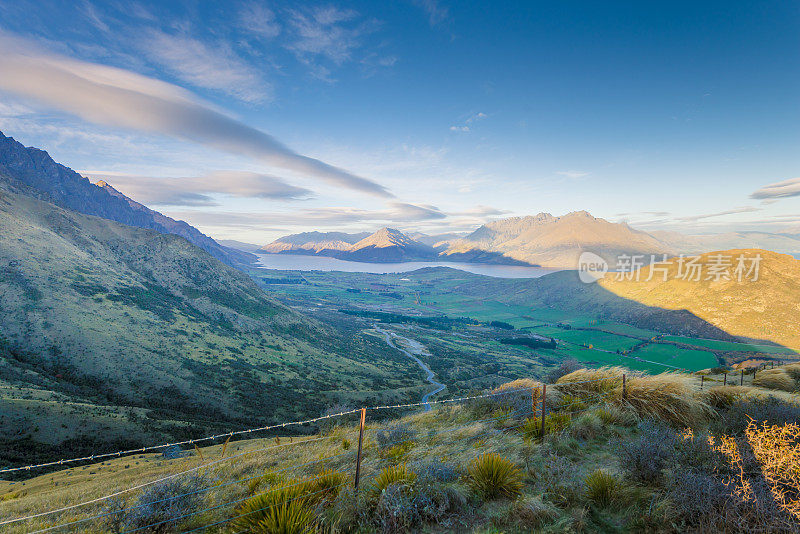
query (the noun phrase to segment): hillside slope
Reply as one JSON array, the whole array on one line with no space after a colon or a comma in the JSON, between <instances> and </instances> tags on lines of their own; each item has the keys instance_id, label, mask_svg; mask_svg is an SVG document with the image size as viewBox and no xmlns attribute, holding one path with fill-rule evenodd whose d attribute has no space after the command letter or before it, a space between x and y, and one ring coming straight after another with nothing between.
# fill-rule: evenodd
<instances>
[{"instance_id":1,"label":"hillside slope","mask_svg":"<svg viewBox=\"0 0 800 534\"><path fill-rule=\"evenodd\" d=\"M409 362L359 334L352 324L337 324L335 329L294 312L269 297L246 275L224 264L180 237L136 228L58 208L33 198L0 189L0 399L0 441L10 450L5 439L29 439L52 443L68 439L111 439L131 411L147 432L161 429L159 420L181 421L166 434L190 430L191 425L227 427L319 413L325 406L342 400L341 391L359 391L363 397L381 398L385 390L401 388L391 396L403 398L402 388L420 383ZM113 407L110 427L98 427L93 406ZM64 416L48 416L66 405L71 403L70 429L61 428Z\"/></svg>"},{"instance_id":2,"label":"hillside slope","mask_svg":"<svg viewBox=\"0 0 800 534\"><path fill-rule=\"evenodd\" d=\"M181 236L229 265L248 264L255 260L254 256L242 251L222 246L184 221L177 221L135 202L104 182L94 184L71 169L55 162L45 151L24 146L10 137L6 137L0 131L0 182L6 185L7 189L38 198L64 208L133 226Z\"/></svg>"}]
</instances>

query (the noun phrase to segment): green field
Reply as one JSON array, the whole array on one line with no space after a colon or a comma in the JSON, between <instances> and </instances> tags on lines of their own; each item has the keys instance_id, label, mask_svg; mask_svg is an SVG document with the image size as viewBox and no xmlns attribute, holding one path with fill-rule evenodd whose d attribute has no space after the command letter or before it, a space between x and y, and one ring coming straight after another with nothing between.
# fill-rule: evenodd
<instances>
[{"instance_id":1,"label":"green field","mask_svg":"<svg viewBox=\"0 0 800 534\"><path fill-rule=\"evenodd\" d=\"M669 341L707 348L715 351L732 352L753 352L771 354L780 354L795 355L794 351L785 347L770 345L763 345L749 344L716 340L691 338L680 336L664 336L663 339Z\"/></svg>"}]
</instances>

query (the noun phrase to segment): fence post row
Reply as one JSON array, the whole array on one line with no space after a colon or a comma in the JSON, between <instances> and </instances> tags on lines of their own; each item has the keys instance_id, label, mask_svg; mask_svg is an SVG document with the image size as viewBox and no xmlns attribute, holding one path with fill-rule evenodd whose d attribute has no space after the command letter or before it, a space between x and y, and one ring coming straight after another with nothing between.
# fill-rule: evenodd
<instances>
[{"instance_id":1,"label":"fence post row","mask_svg":"<svg viewBox=\"0 0 800 534\"><path fill-rule=\"evenodd\" d=\"M365 424L366 408L362 408L360 412L360 421L359 438L357 455L356 462L356 466L354 484L354 490L357 492L359 488L360 476L360 471L362 454L363 440Z\"/></svg>"},{"instance_id":2,"label":"fence post row","mask_svg":"<svg viewBox=\"0 0 800 534\"><path fill-rule=\"evenodd\" d=\"M545 433L545 429L546 407L546 384L543 384L542 391L542 400L541 407L542 411L541 428L541 437L543 440Z\"/></svg>"}]
</instances>

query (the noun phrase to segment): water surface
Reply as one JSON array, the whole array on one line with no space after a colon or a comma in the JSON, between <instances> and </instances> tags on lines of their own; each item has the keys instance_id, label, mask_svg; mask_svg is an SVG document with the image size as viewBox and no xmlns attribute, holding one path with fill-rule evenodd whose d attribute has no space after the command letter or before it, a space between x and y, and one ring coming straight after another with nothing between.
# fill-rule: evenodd
<instances>
[{"instance_id":1,"label":"water surface","mask_svg":"<svg viewBox=\"0 0 800 534\"><path fill-rule=\"evenodd\" d=\"M258 254L260 267L279 270L359 272L377 274L409 272L426 267L448 267L478 274L501 278L535 278L557 271L538 267L483 264L455 262L425 262L381 263L354 262L321 256L312 256L288 254Z\"/></svg>"}]
</instances>

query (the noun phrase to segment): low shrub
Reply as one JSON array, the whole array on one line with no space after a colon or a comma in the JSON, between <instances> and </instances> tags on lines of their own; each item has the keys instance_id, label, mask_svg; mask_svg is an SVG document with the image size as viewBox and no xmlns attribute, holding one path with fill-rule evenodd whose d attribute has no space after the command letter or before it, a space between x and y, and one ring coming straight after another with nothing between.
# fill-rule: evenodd
<instances>
[{"instance_id":1,"label":"low shrub","mask_svg":"<svg viewBox=\"0 0 800 534\"><path fill-rule=\"evenodd\" d=\"M598 469L587 475L585 482L586 486L585 495L588 500L602 507L606 507L619 499L622 488L620 481L612 474L602 470Z\"/></svg>"},{"instance_id":2,"label":"low shrub","mask_svg":"<svg viewBox=\"0 0 800 534\"><path fill-rule=\"evenodd\" d=\"M630 475L635 481L651 484L661 479L663 470L667 467L675 452L676 433L672 429L653 421L648 420L640 422L637 426L637 434L634 438L620 440L615 445L615 449L620 460L620 464Z\"/></svg>"},{"instance_id":3,"label":"low shrub","mask_svg":"<svg viewBox=\"0 0 800 534\"><path fill-rule=\"evenodd\" d=\"M111 513L107 516L106 520L111 530L116 531L136 530L140 532L160 533L174 530L180 523L184 517L200 509L205 494L202 490L206 489L208 482L203 476L186 476L166 480L152 485L144 489L137 499L126 509Z\"/></svg>"},{"instance_id":4,"label":"low shrub","mask_svg":"<svg viewBox=\"0 0 800 534\"><path fill-rule=\"evenodd\" d=\"M715 426L719 429L720 433L739 435L743 434L751 420L772 425L780 425L800 421L800 405L786 402L771 396L763 398L747 398L734 403L727 410L722 412L720 417Z\"/></svg>"},{"instance_id":5,"label":"low shrub","mask_svg":"<svg viewBox=\"0 0 800 534\"><path fill-rule=\"evenodd\" d=\"M522 488L522 473L518 467L506 458L494 453L484 453L472 461L468 469L470 486L485 499L490 499L498 497L512 497L519 494Z\"/></svg>"},{"instance_id":6,"label":"low shrub","mask_svg":"<svg viewBox=\"0 0 800 534\"><path fill-rule=\"evenodd\" d=\"M548 384L553 384L557 382L559 378L574 372L584 367L581 363L574 359L567 359L562 362L559 367L555 368L546 375L545 380Z\"/></svg>"},{"instance_id":7,"label":"low shrub","mask_svg":"<svg viewBox=\"0 0 800 534\"><path fill-rule=\"evenodd\" d=\"M516 500L511 507L509 513L509 519L518 525L527 529L539 529L553 522L558 518L560 514L557 508L550 504L543 501L540 496L530 496Z\"/></svg>"},{"instance_id":8,"label":"low shrub","mask_svg":"<svg viewBox=\"0 0 800 534\"><path fill-rule=\"evenodd\" d=\"M416 438L417 433L409 424L403 423L391 423L386 427L375 432L375 438L379 448L383 451L385 451L394 446L406 444L412 441Z\"/></svg>"},{"instance_id":9,"label":"low shrub","mask_svg":"<svg viewBox=\"0 0 800 534\"><path fill-rule=\"evenodd\" d=\"M800 363L792 363L794 364L789 364L782 367L790 377L797 381L800 381Z\"/></svg>"},{"instance_id":10,"label":"low shrub","mask_svg":"<svg viewBox=\"0 0 800 534\"><path fill-rule=\"evenodd\" d=\"M432 480L438 482L452 482L457 481L460 475L458 467L454 464L437 459L434 460L422 465L417 471L421 479L426 480Z\"/></svg>"},{"instance_id":11,"label":"low shrub","mask_svg":"<svg viewBox=\"0 0 800 534\"><path fill-rule=\"evenodd\" d=\"M579 501L582 495L584 481L580 474L579 465L554 451L553 444L549 443L542 450L542 457L531 463L529 469L530 475L534 478L536 490L543 493L551 502L563 507L573 506Z\"/></svg>"}]
</instances>

